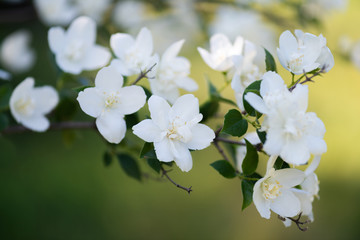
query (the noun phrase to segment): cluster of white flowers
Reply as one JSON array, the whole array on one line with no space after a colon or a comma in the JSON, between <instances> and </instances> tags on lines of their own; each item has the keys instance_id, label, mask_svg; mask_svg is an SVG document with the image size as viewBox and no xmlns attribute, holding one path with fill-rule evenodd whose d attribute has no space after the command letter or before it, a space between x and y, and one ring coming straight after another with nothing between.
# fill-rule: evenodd
<instances>
[{"instance_id":1,"label":"cluster of white flowers","mask_svg":"<svg viewBox=\"0 0 360 240\"><path fill-rule=\"evenodd\" d=\"M210 39L210 52L202 48L198 47L198 50L203 59L208 66L217 71L225 72L228 78L232 80L231 85L234 91L238 106L243 111L244 109L242 97L245 89L253 82L260 79L262 75L259 67L254 62L257 52L256 45L240 36L238 36L232 45L230 41L224 34L215 34Z\"/></svg>"},{"instance_id":2,"label":"cluster of white flowers","mask_svg":"<svg viewBox=\"0 0 360 240\"><path fill-rule=\"evenodd\" d=\"M318 165L322 154L328 149L324 140L325 128L323 122L313 113L306 112L308 101L308 87L300 84L293 83L293 87L290 91L280 76L274 72L268 72L263 75L260 87L260 95L250 92L245 95L245 100L257 110L265 115L260 131L266 131L266 140L262 149L270 156L266 173L264 177L257 181L254 187L253 199L256 207L262 217L270 219L270 210L285 218L292 217L301 213L313 221L312 203L319 190L317 177L314 172ZM278 57L284 68L294 74L304 74L314 70L326 72L333 68L334 62L331 52L326 46L326 39L321 35L317 37L311 34L296 30L297 39L287 30L280 37L280 47L278 51ZM296 166L308 164L311 158L311 154L315 156L305 172L293 168L287 169L275 170L273 166L279 155L287 163ZM284 223L288 227L292 222L286 218ZM242 161L243 154L238 154L238 161Z\"/></svg>"}]
</instances>

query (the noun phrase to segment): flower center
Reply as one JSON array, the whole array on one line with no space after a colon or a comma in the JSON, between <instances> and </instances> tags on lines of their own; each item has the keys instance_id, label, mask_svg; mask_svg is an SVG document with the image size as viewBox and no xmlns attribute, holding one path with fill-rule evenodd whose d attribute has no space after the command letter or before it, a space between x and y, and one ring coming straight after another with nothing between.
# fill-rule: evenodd
<instances>
[{"instance_id":1,"label":"flower center","mask_svg":"<svg viewBox=\"0 0 360 240\"><path fill-rule=\"evenodd\" d=\"M35 107L34 101L30 98L22 98L15 102L15 108L21 115L26 116L31 116L29 115L33 114Z\"/></svg>"},{"instance_id":2,"label":"flower center","mask_svg":"<svg viewBox=\"0 0 360 240\"><path fill-rule=\"evenodd\" d=\"M166 135L169 139L174 140L185 142L187 142L191 139L192 135L190 130L188 126L187 127L186 122L182 121L179 117L176 117L169 125L169 126L166 132Z\"/></svg>"},{"instance_id":3,"label":"flower center","mask_svg":"<svg viewBox=\"0 0 360 240\"><path fill-rule=\"evenodd\" d=\"M76 61L80 60L83 56L85 51L85 47L83 43L78 41L74 41L70 43L69 44L65 50L65 54L68 59L72 61Z\"/></svg>"},{"instance_id":4,"label":"flower center","mask_svg":"<svg viewBox=\"0 0 360 240\"><path fill-rule=\"evenodd\" d=\"M276 181L272 181L269 179L267 180L265 180L262 184L263 196L267 199L274 199L278 197L281 193L280 189L282 186L279 182L275 180Z\"/></svg>"},{"instance_id":5,"label":"flower center","mask_svg":"<svg viewBox=\"0 0 360 240\"><path fill-rule=\"evenodd\" d=\"M119 93L118 91L114 92L108 93L104 91L103 93L105 96L105 107L108 109L114 108L119 102L120 101L119 97Z\"/></svg>"},{"instance_id":6,"label":"flower center","mask_svg":"<svg viewBox=\"0 0 360 240\"><path fill-rule=\"evenodd\" d=\"M291 59L288 64L288 68L293 72L301 72L303 69L303 64L304 54L300 53L296 53L292 55Z\"/></svg>"},{"instance_id":7,"label":"flower center","mask_svg":"<svg viewBox=\"0 0 360 240\"><path fill-rule=\"evenodd\" d=\"M130 66L132 68L138 69L139 71L145 69L142 69L143 62L141 61L142 57L137 50L138 49L131 49L127 51L125 55L125 62L127 62Z\"/></svg>"}]
</instances>

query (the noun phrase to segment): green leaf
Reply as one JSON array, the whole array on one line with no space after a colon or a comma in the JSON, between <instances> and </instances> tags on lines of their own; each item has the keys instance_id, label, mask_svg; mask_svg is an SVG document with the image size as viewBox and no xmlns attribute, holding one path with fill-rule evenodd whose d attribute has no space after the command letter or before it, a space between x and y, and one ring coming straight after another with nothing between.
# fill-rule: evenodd
<instances>
[{"instance_id":1,"label":"green leaf","mask_svg":"<svg viewBox=\"0 0 360 240\"><path fill-rule=\"evenodd\" d=\"M264 48L266 56L265 55L266 71L272 71L277 72L276 64L274 58L270 52L266 49Z\"/></svg>"},{"instance_id":2,"label":"green leaf","mask_svg":"<svg viewBox=\"0 0 360 240\"><path fill-rule=\"evenodd\" d=\"M252 181L246 180L242 180L241 185L242 192L243 198L242 210L243 210L249 206L251 205L253 199L252 198L253 194L253 190L255 183Z\"/></svg>"},{"instance_id":3,"label":"green leaf","mask_svg":"<svg viewBox=\"0 0 360 240\"><path fill-rule=\"evenodd\" d=\"M256 131L259 138L262 144L264 144L266 141L266 132L264 131L259 131L259 129L256 130Z\"/></svg>"},{"instance_id":4,"label":"green leaf","mask_svg":"<svg viewBox=\"0 0 360 240\"><path fill-rule=\"evenodd\" d=\"M202 121L200 122L204 122L206 121L210 118L214 116L217 112L219 108L219 102L217 100L213 99L211 99L200 106L200 113L202 113L203 117Z\"/></svg>"},{"instance_id":5,"label":"green leaf","mask_svg":"<svg viewBox=\"0 0 360 240\"><path fill-rule=\"evenodd\" d=\"M253 145L248 141L245 138L246 146L247 150L246 155L243 161L242 165L242 169L245 175L249 175L255 172L256 169L258 165L258 155L257 151Z\"/></svg>"},{"instance_id":6,"label":"green leaf","mask_svg":"<svg viewBox=\"0 0 360 240\"><path fill-rule=\"evenodd\" d=\"M92 87L94 86L78 86L80 87L75 87L71 89L75 91L78 93L85 90L87 88Z\"/></svg>"},{"instance_id":7,"label":"green leaf","mask_svg":"<svg viewBox=\"0 0 360 240\"><path fill-rule=\"evenodd\" d=\"M1 131L7 128L9 124L9 120L7 115L5 114L0 114L0 131Z\"/></svg>"},{"instance_id":8,"label":"green leaf","mask_svg":"<svg viewBox=\"0 0 360 240\"><path fill-rule=\"evenodd\" d=\"M154 158L147 158L147 163L155 172L160 173L161 168L161 164L159 160Z\"/></svg>"},{"instance_id":9,"label":"green leaf","mask_svg":"<svg viewBox=\"0 0 360 240\"><path fill-rule=\"evenodd\" d=\"M286 168L290 168L289 164L284 161L283 160L280 156L276 159L274 166L275 169L278 170Z\"/></svg>"},{"instance_id":10,"label":"green leaf","mask_svg":"<svg viewBox=\"0 0 360 240\"><path fill-rule=\"evenodd\" d=\"M131 129L132 127L138 123L139 123L139 119L137 114L136 112L134 113L129 115L125 115L125 117L126 125L127 129Z\"/></svg>"},{"instance_id":11,"label":"green leaf","mask_svg":"<svg viewBox=\"0 0 360 240\"><path fill-rule=\"evenodd\" d=\"M220 96L219 91L218 93L217 89L212 83L207 75L205 75L205 78L208 84L208 88L210 97L215 97L213 96L217 97Z\"/></svg>"},{"instance_id":12,"label":"green leaf","mask_svg":"<svg viewBox=\"0 0 360 240\"><path fill-rule=\"evenodd\" d=\"M236 107L238 107L238 105L233 101L229 99L224 98L220 96L216 98L218 99L217 100L220 102L222 102L227 103Z\"/></svg>"},{"instance_id":13,"label":"green leaf","mask_svg":"<svg viewBox=\"0 0 360 240\"><path fill-rule=\"evenodd\" d=\"M140 158L150 158L157 159L156 153L155 152L154 147L152 143L145 142L145 143L142 149L140 154Z\"/></svg>"},{"instance_id":14,"label":"green leaf","mask_svg":"<svg viewBox=\"0 0 360 240\"><path fill-rule=\"evenodd\" d=\"M105 153L104 151L103 158L103 162L106 167L110 165L112 163L113 159L111 154L107 151Z\"/></svg>"},{"instance_id":15,"label":"green leaf","mask_svg":"<svg viewBox=\"0 0 360 240\"><path fill-rule=\"evenodd\" d=\"M228 178L232 178L236 177L236 171L232 165L228 162L225 160L219 160L210 164L213 168L219 172L223 177Z\"/></svg>"},{"instance_id":16,"label":"green leaf","mask_svg":"<svg viewBox=\"0 0 360 240\"><path fill-rule=\"evenodd\" d=\"M260 90L261 80L258 80L249 85L244 91L243 98L244 107L246 112L251 116L256 116L259 118L261 115L261 113L258 113L245 99L245 95L250 92L252 92L260 96Z\"/></svg>"},{"instance_id":17,"label":"green leaf","mask_svg":"<svg viewBox=\"0 0 360 240\"><path fill-rule=\"evenodd\" d=\"M224 125L222 131L223 132L230 134L230 135L240 137L246 133L248 126L248 124L246 120L242 118L242 117L241 113L237 110L235 109L231 109L225 116Z\"/></svg>"},{"instance_id":18,"label":"green leaf","mask_svg":"<svg viewBox=\"0 0 360 240\"><path fill-rule=\"evenodd\" d=\"M141 181L141 174L137 161L131 156L125 153L121 153L116 155L120 164L123 169L127 175L137 180Z\"/></svg>"}]
</instances>

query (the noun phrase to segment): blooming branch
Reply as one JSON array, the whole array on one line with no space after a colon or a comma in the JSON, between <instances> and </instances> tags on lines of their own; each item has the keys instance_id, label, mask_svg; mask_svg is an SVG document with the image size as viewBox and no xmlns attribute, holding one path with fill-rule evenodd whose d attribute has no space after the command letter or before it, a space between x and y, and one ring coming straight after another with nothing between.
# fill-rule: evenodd
<instances>
[{"instance_id":1,"label":"blooming branch","mask_svg":"<svg viewBox=\"0 0 360 240\"><path fill-rule=\"evenodd\" d=\"M186 191L190 194L190 193L192 190L193 192L192 187L191 185L189 188L187 188L181 185L176 183L175 181L171 179L167 173L172 170L166 170L162 167L161 166L161 171L163 176L164 176L172 183L177 187Z\"/></svg>"}]
</instances>

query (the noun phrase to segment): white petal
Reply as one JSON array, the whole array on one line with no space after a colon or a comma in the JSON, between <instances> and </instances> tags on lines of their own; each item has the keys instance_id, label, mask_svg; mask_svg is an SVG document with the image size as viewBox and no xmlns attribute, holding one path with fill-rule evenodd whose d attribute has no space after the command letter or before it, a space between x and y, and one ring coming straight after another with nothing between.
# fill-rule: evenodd
<instances>
[{"instance_id":1,"label":"white petal","mask_svg":"<svg viewBox=\"0 0 360 240\"><path fill-rule=\"evenodd\" d=\"M279 132L275 130L269 129L267 133L267 137L266 141L264 145L264 151L271 155L280 155L280 153L282 149L284 144L284 140L280 133Z\"/></svg>"},{"instance_id":2,"label":"white petal","mask_svg":"<svg viewBox=\"0 0 360 240\"><path fill-rule=\"evenodd\" d=\"M270 202L264 198L262 188L261 186L263 181L266 179L264 178L262 178L255 183L253 194L253 201L257 210L263 218L269 219L271 214L270 209Z\"/></svg>"},{"instance_id":3,"label":"white petal","mask_svg":"<svg viewBox=\"0 0 360 240\"><path fill-rule=\"evenodd\" d=\"M304 35L304 44L306 47L305 51L304 52L303 64L306 65L308 65L314 63L319 57L323 46L322 39L312 34L306 33Z\"/></svg>"},{"instance_id":4,"label":"white petal","mask_svg":"<svg viewBox=\"0 0 360 240\"><path fill-rule=\"evenodd\" d=\"M112 91L116 91L121 89L123 84L123 78L121 74L113 67L115 66L108 66L110 67L105 67L100 70L97 74L95 81L95 84L96 88L99 88L103 90Z\"/></svg>"},{"instance_id":5,"label":"white petal","mask_svg":"<svg viewBox=\"0 0 360 240\"><path fill-rule=\"evenodd\" d=\"M118 104L119 110L120 111L125 115L132 114L132 113L136 112L145 105L146 101L146 95L142 87L138 86L129 86L127 87L121 88L119 91L119 97L120 99Z\"/></svg>"},{"instance_id":6,"label":"white petal","mask_svg":"<svg viewBox=\"0 0 360 240\"><path fill-rule=\"evenodd\" d=\"M116 112L112 111L105 111L101 116L96 119L96 125L100 133L108 142L116 144L120 143L120 141L124 138L126 131L126 123L122 115Z\"/></svg>"},{"instance_id":7,"label":"white petal","mask_svg":"<svg viewBox=\"0 0 360 240\"><path fill-rule=\"evenodd\" d=\"M116 56L117 57L121 59L123 59L125 54L127 50L135 44L135 40L134 39L131 35L122 33L115 33L117 34L113 34L110 39L110 45Z\"/></svg>"},{"instance_id":8,"label":"white petal","mask_svg":"<svg viewBox=\"0 0 360 240\"><path fill-rule=\"evenodd\" d=\"M185 78L181 78L177 79L176 84L178 87L190 92L196 91L198 88L198 84L192 79L188 77L183 77Z\"/></svg>"},{"instance_id":9,"label":"white petal","mask_svg":"<svg viewBox=\"0 0 360 240\"><path fill-rule=\"evenodd\" d=\"M288 58L295 52L297 52L298 47L298 43L296 39L292 33L288 30L285 30L281 35L279 39L279 46L280 50L284 55L287 59Z\"/></svg>"},{"instance_id":10,"label":"white petal","mask_svg":"<svg viewBox=\"0 0 360 240\"><path fill-rule=\"evenodd\" d=\"M82 110L83 111L90 116L94 117L95 118L99 117L105 108L105 105L104 100L101 94L98 89L94 88L86 88L85 90L80 92L78 95L77 100Z\"/></svg>"},{"instance_id":11,"label":"white petal","mask_svg":"<svg viewBox=\"0 0 360 240\"><path fill-rule=\"evenodd\" d=\"M193 95L191 94L187 94L178 98L172 107L171 111L170 112L172 118L179 117L186 121L190 121L199 115L199 102L197 98Z\"/></svg>"},{"instance_id":12,"label":"white petal","mask_svg":"<svg viewBox=\"0 0 360 240\"><path fill-rule=\"evenodd\" d=\"M301 211L304 216L307 216L312 215L312 202L311 200L312 196L310 196L310 194L302 190L296 189L292 189L292 191L299 200L301 205Z\"/></svg>"},{"instance_id":13,"label":"white petal","mask_svg":"<svg viewBox=\"0 0 360 240\"><path fill-rule=\"evenodd\" d=\"M187 148L195 150L199 150L208 147L215 137L214 131L207 126L203 124L197 124L191 128L192 138L189 142L186 143Z\"/></svg>"},{"instance_id":14,"label":"white petal","mask_svg":"<svg viewBox=\"0 0 360 240\"><path fill-rule=\"evenodd\" d=\"M53 110L53 108L55 108L59 101L59 98L58 94L54 88L50 86L45 86L41 87L38 87L33 89L33 97L35 101L36 106L36 110L35 111L40 114L46 114Z\"/></svg>"},{"instance_id":15,"label":"white petal","mask_svg":"<svg viewBox=\"0 0 360 240\"><path fill-rule=\"evenodd\" d=\"M84 57L84 60L82 61L83 67L86 70L93 70L98 69L107 65L110 59L111 55L108 49L104 47L97 45L96 45L89 47Z\"/></svg>"},{"instance_id":16,"label":"white petal","mask_svg":"<svg viewBox=\"0 0 360 240\"><path fill-rule=\"evenodd\" d=\"M30 97L32 91L34 86L34 79L30 77L28 77L17 86L12 93L9 100L10 110L13 117L19 122L20 122L23 117L21 113L18 112L15 105L18 100L28 98L26 97Z\"/></svg>"},{"instance_id":17,"label":"white petal","mask_svg":"<svg viewBox=\"0 0 360 240\"><path fill-rule=\"evenodd\" d=\"M147 142L159 142L162 140L163 136L161 131L158 126L154 124L154 122L150 119L146 119L137 124L132 127L133 133L140 138Z\"/></svg>"},{"instance_id":18,"label":"white petal","mask_svg":"<svg viewBox=\"0 0 360 240\"><path fill-rule=\"evenodd\" d=\"M153 44L152 35L150 31L145 27L143 27L140 31L136 39L135 43L136 49L143 54L144 57L150 56L152 54L153 48Z\"/></svg>"},{"instance_id":19,"label":"white petal","mask_svg":"<svg viewBox=\"0 0 360 240\"><path fill-rule=\"evenodd\" d=\"M232 45L229 39L223 34L214 34L210 39L210 52L213 53L219 50L220 49L225 49L232 48Z\"/></svg>"},{"instance_id":20,"label":"white petal","mask_svg":"<svg viewBox=\"0 0 360 240\"><path fill-rule=\"evenodd\" d=\"M214 63L212 59L212 57L210 53L206 50L202 48L199 47L197 48L202 58L207 65L211 68L215 70L217 70L217 66Z\"/></svg>"},{"instance_id":21,"label":"white petal","mask_svg":"<svg viewBox=\"0 0 360 240\"><path fill-rule=\"evenodd\" d=\"M33 116L28 118L22 118L20 122L26 127L34 131L40 132L44 132L45 131L49 128L50 124L48 119L45 117L41 115L37 116Z\"/></svg>"},{"instance_id":22,"label":"white petal","mask_svg":"<svg viewBox=\"0 0 360 240\"><path fill-rule=\"evenodd\" d=\"M321 159L321 155L318 155L314 156L314 157L311 163L307 168L305 171L305 175L309 175L314 172L317 168L319 164Z\"/></svg>"},{"instance_id":23,"label":"white petal","mask_svg":"<svg viewBox=\"0 0 360 240\"><path fill-rule=\"evenodd\" d=\"M288 60L282 51L278 48L277 47L277 52L278 58L282 66L289 71L290 71L289 67L288 66Z\"/></svg>"},{"instance_id":24,"label":"white petal","mask_svg":"<svg viewBox=\"0 0 360 240\"><path fill-rule=\"evenodd\" d=\"M158 96L154 95L152 95L148 101L149 110L151 115L151 117L155 124L162 130L167 129L169 123L169 119L170 105L162 98Z\"/></svg>"},{"instance_id":25,"label":"white petal","mask_svg":"<svg viewBox=\"0 0 360 240\"><path fill-rule=\"evenodd\" d=\"M327 150L327 146L326 142L322 139L318 137L310 136L306 136L306 140L308 148L310 152L311 153L315 155L320 155L326 152Z\"/></svg>"},{"instance_id":26,"label":"white petal","mask_svg":"<svg viewBox=\"0 0 360 240\"><path fill-rule=\"evenodd\" d=\"M298 107L297 109L300 111L306 111L308 104L308 87L309 86L305 85L298 84L294 90L292 92L293 97L293 101L297 103Z\"/></svg>"},{"instance_id":27,"label":"white petal","mask_svg":"<svg viewBox=\"0 0 360 240\"><path fill-rule=\"evenodd\" d=\"M272 92L273 92L284 89L285 84L281 76L274 72L270 71L268 71L263 75L263 79L261 83L260 92L261 96L263 96L263 97Z\"/></svg>"},{"instance_id":28,"label":"white petal","mask_svg":"<svg viewBox=\"0 0 360 240\"><path fill-rule=\"evenodd\" d=\"M65 32L63 28L59 27L53 27L49 30L48 34L48 38L49 46L52 52L56 53L60 52L63 48L65 43Z\"/></svg>"},{"instance_id":29,"label":"white petal","mask_svg":"<svg viewBox=\"0 0 360 240\"><path fill-rule=\"evenodd\" d=\"M291 188L301 184L304 180L305 179L305 175L303 171L296 169L292 168L288 168L286 169L277 170L273 173L272 177L273 179L278 181L284 188Z\"/></svg>"},{"instance_id":30,"label":"white petal","mask_svg":"<svg viewBox=\"0 0 360 240\"><path fill-rule=\"evenodd\" d=\"M179 91L176 87L169 89L167 89L165 90L160 87L162 86L158 86L162 83L159 83L155 80L157 79L151 79L149 80L150 82L151 90L153 94L163 98L170 102L172 104L176 101L179 96Z\"/></svg>"},{"instance_id":31,"label":"white petal","mask_svg":"<svg viewBox=\"0 0 360 240\"><path fill-rule=\"evenodd\" d=\"M85 16L81 16L74 20L71 24L67 31L67 35L69 39L75 39L80 40L88 46L90 46L94 44L96 39L96 25L95 21L90 18Z\"/></svg>"},{"instance_id":32,"label":"white petal","mask_svg":"<svg viewBox=\"0 0 360 240\"><path fill-rule=\"evenodd\" d=\"M263 99L255 93L250 92L246 94L244 98L249 104L259 112L266 114L268 113L268 109L265 104Z\"/></svg>"},{"instance_id":33,"label":"white petal","mask_svg":"<svg viewBox=\"0 0 360 240\"><path fill-rule=\"evenodd\" d=\"M335 63L334 60L334 58L329 48L327 47L323 47L321 51L321 53L319 57L316 61L317 62L322 66L319 67L324 68L324 72L326 72L330 71L333 67Z\"/></svg>"},{"instance_id":34,"label":"white petal","mask_svg":"<svg viewBox=\"0 0 360 240\"><path fill-rule=\"evenodd\" d=\"M286 217L293 217L300 213L301 207L301 205L299 200L294 194L294 193L289 190L285 191L282 191L280 195L270 203L270 206L271 210L281 216Z\"/></svg>"},{"instance_id":35,"label":"white petal","mask_svg":"<svg viewBox=\"0 0 360 240\"><path fill-rule=\"evenodd\" d=\"M185 144L181 142L177 141L171 141L170 144L175 158L174 160L179 168L184 172L187 172L191 170L192 168L193 163L192 162L192 158L189 150Z\"/></svg>"},{"instance_id":36,"label":"white petal","mask_svg":"<svg viewBox=\"0 0 360 240\"><path fill-rule=\"evenodd\" d=\"M280 154L281 158L288 163L291 164L299 165L306 164L307 162L310 158L310 153L306 143L303 139L298 139L300 140L289 140L283 145L282 150Z\"/></svg>"},{"instance_id":37,"label":"white petal","mask_svg":"<svg viewBox=\"0 0 360 240\"><path fill-rule=\"evenodd\" d=\"M154 142L154 146L157 158L160 160L158 161L166 162L170 162L174 160L175 158L171 150L170 140L169 139L165 137L162 141L158 142Z\"/></svg>"},{"instance_id":38,"label":"white petal","mask_svg":"<svg viewBox=\"0 0 360 240\"><path fill-rule=\"evenodd\" d=\"M116 69L121 75L125 76L129 76L133 75L133 73L122 60L117 59L113 59L111 62L110 67L112 67Z\"/></svg>"},{"instance_id":39,"label":"white petal","mask_svg":"<svg viewBox=\"0 0 360 240\"><path fill-rule=\"evenodd\" d=\"M56 62L61 69L65 72L70 73L76 75L81 73L83 69L82 62L78 62L70 61L69 60L65 55L61 54L57 54L56 57Z\"/></svg>"},{"instance_id":40,"label":"white petal","mask_svg":"<svg viewBox=\"0 0 360 240\"><path fill-rule=\"evenodd\" d=\"M176 57L180 51L185 40L179 40L171 45L171 46L166 49L162 56L162 61L168 61Z\"/></svg>"}]
</instances>

